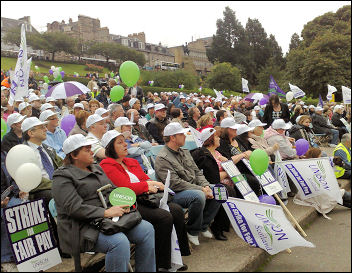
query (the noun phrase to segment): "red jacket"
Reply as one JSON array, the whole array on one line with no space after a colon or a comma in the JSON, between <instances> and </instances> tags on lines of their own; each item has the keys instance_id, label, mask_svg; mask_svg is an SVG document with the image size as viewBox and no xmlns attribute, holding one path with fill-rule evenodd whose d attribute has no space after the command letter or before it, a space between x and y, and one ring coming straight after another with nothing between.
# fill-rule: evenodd
<instances>
[{"instance_id":1,"label":"red jacket","mask_svg":"<svg viewBox=\"0 0 352 273\"><path fill-rule=\"evenodd\" d=\"M148 191L148 185L146 181L150 179L144 172L141 167L137 160L130 158L123 158L123 162L127 167L130 172L137 176L140 181L139 183L131 183L130 178L123 166L117 162L112 158L107 158L101 161L100 165L109 179L118 187L127 187L131 189L138 195L139 195Z\"/></svg>"}]
</instances>

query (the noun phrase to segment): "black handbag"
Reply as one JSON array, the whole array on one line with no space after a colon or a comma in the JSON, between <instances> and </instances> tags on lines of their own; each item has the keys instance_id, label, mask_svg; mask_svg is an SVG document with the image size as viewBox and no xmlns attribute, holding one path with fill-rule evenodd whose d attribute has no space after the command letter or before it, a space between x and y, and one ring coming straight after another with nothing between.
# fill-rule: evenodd
<instances>
[{"instance_id":1,"label":"black handbag","mask_svg":"<svg viewBox=\"0 0 352 273\"><path fill-rule=\"evenodd\" d=\"M159 192L155 193L147 194L145 193L137 196L137 203L148 207L155 208L159 208L160 204L160 200L161 200L164 194L164 192ZM172 195L168 194L168 201L166 202L171 202L173 198Z\"/></svg>"},{"instance_id":2,"label":"black handbag","mask_svg":"<svg viewBox=\"0 0 352 273\"><path fill-rule=\"evenodd\" d=\"M95 226L98 230L102 232L103 234L110 235L121 232L127 232L137 225L142 221L142 217L138 210L135 208L128 213L122 215L117 222L112 221L112 219L108 218L98 218L94 219L91 223L91 225Z\"/></svg>"}]
</instances>

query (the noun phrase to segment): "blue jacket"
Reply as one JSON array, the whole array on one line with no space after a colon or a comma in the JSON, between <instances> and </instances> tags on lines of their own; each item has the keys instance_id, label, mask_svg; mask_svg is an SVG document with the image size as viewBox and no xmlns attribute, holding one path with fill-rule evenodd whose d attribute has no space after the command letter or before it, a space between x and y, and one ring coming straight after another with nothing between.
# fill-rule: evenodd
<instances>
[{"instance_id":1,"label":"blue jacket","mask_svg":"<svg viewBox=\"0 0 352 273\"><path fill-rule=\"evenodd\" d=\"M67 137L65 131L59 127L57 127L54 132L54 133L49 132L51 131L47 131L47 137L45 141L43 141L43 143L55 149L55 152L63 159L65 158L65 154L63 151L63 143L66 139Z\"/></svg>"}]
</instances>

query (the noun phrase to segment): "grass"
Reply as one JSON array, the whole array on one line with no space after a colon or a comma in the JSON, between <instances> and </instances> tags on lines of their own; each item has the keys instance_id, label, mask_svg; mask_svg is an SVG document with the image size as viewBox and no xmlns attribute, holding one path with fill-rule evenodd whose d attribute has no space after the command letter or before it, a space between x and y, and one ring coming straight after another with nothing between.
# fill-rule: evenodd
<instances>
[{"instance_id":1,"label":"grass","mask_svg":"<svg viewBox=\"0 0 352 273\"><path fill-rule=\"evenodd\" d=\"M78 72L80 76L85 76L85 74L89 72L84 69L86 65L76 64L70 64L57 62L34 60L31 65L31 70L35 72L35 68L36 64L39 68L41 73L44 74L49 74L49 69L53 66L58 67L62 67L62 69L65 73L65 75L68 75L73 76L74 72ZM10 69L14 70L16 65L17 59L18 58L1 57L1 69L6 71ZM106 73L110 73L109 69L105 67L101 73L105 74Z\"/></svg>"}]
</instances>

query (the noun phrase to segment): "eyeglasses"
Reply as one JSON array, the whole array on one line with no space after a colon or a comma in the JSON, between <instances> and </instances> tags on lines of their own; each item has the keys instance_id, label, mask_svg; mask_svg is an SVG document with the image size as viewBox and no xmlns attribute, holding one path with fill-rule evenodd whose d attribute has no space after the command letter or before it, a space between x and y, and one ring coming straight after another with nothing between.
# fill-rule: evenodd
<instances>
[{"instance_id":1,"label":"eyeglasses","mask_svg":"<svg viewBox=\"0 0 352 273\"><path fill-rule=\"evenodd\" d=\"M58 120L58 117L56 116L54 117L48 118L49 121L54 120Z\"/></svg>"},{"instance_id":2,"label":"eyeglasses","mask_svg":"<svg viewBox=\"0 0 352 273\"><path fill-rule=\"evenodd\" d=\"M32 131L39 130L39 129L43 130L47 128L46 127L45 125L39 125L34 127L30 130Z\"/></svg>"}]
</instances>

